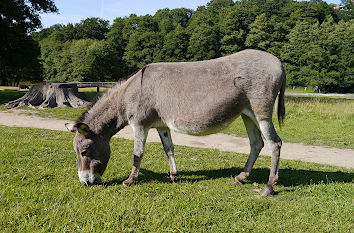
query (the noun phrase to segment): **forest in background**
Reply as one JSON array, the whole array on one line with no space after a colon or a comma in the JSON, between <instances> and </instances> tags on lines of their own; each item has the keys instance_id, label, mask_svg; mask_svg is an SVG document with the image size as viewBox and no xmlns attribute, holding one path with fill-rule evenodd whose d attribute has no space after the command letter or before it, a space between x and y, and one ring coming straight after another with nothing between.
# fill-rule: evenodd
<instances>
[{"instance_id":1,"label":"forest in background","mask_svg":"<svg viewBox=\"0 0 354 233\"><path fill-rule=\"evenodd\" d=\"M253 48L271 52L283 62L287 73L288 85L313 87L317 86L324 92L354 92L354 33L353 1L347 1L343 9L336 9L322 1L262 0L211 0L207 5L198 7L195 11L183 8L158 10L154 15L139 16L132 14L128 17L116 18L111 26L108 20L97 18L87 18L76 24L57 25L30 33L30 39L24 47L25 51L18 52L14 63L0 60L1 76L2 83L17 83L21 80L61 82L70 81L115 81L126 78L144 65L155 62L194 61L205 60L228 55L247 48ZM20 68L15 62L25 60ZM24 52L28 57L23 58Z\"/></svg>"}]
</instances>

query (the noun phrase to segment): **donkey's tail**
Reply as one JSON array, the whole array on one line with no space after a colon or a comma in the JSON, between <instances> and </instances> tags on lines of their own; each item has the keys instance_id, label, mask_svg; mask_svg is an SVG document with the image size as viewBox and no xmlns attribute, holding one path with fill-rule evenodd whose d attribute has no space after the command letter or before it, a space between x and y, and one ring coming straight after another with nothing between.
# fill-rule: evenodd
<instances>
[{"instance_id":1,"label":"donkey's tail","mask_svg":"<svg viewBox=\"0 0 354 233\"><path fill-rule=\"evenodd\" d=\"M277 114L279 126L281 128L282 125L285 117L285 107L284 96L286 84L286 77L285 72L283 67L282 78L282 82L278 98L277 109Z\"/></svg>"}]
</instances>

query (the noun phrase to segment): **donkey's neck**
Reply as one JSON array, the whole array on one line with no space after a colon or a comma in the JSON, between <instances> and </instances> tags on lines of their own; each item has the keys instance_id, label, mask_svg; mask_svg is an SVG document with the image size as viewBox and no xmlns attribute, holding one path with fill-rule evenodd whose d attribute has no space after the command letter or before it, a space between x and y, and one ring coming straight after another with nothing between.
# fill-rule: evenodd
<instances>
[{"instance_id":1,"label":"donkey's neck","mask_svg":"<svg viewBox=\"0 0 354 233\"><path fill-rule=\"evenodd\" d=\"M86 114L83 122L86 123L95 134L105 137L109 139L114 135L120 130L127 125L127 122L123 107L121 104L118 87L110 90L101 97L92 107Z\"/></svg>"}]
</instances>

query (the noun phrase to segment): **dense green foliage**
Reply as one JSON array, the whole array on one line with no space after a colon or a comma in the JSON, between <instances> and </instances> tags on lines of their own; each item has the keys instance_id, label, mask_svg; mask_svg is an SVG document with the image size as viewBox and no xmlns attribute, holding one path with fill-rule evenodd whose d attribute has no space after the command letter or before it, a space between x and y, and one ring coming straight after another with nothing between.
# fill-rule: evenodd
<instances>
[{"instance_id":1,"label":"dense green foliage","mask_svg":"<svg viewBox=\"0 0 354 233\"><path fill-rule=\"evenodd\" d=\"M73 133L24 128L0 127L0 167L1 171L0 200L0 229L4 232L350 232L354 227L353 202L353 169L347 169L298 161L280 160L280 179L275 188L277 195L272 198L259 198L258 194L268 180L270 157L259 156L249 180L243 186L235 186L231 184L234 175L240 172L247 158L246 155L215 150L176 146L176 161L181 172L175 184L170 184L167 177L168 163L160 143L147 143L138 183L127 189L120 184L130 173L133 156L133 141L113 138L111 142L112 155L103 179L103 185L84 187L77 178L76 156L72 146Z\"/></svg>"},{"instance_id":2,"label":"dense green foliage","mask_svg":"<svg viewBox=\"0 0 354 233\"><path fill-rule=\"evenodd\" d=\"M27 34L33 32L41 26L39 13L46 12L56 12L57 10L52 0L32 0L28 1L22 0L1 0L0 5L0 77L1 85L7 85L10 83L17 83L21 80L41 80L41 73L42 69L38 60L40 53L37 42Z\"/></svg>"},{"instance_id":3,"label":"dense green foliage","mask_svg":"<svg viewBox=\"0 0 354 233\"><path fill-rule=\"evenodd\" d=\"M262 0L211 0L207 5L198 7L195 11L183 8L158 10L154 15L139 16L132 14L128 17L116 18L111 26L108 21L97 18L90 18L83 20L78 24L56 25L33 34L32 38L40 45L40 60L43 67L43 80L48 81L112 81L124 78L150 62L175 61L193 61L210 59L234 53L247 48L261 49L270 52L281 59L285 65L288 76L288 85L317 87L324 92L354 92L354 45L354 28L353 5L352 1L345 1L345 9L335 9L324 1Z\"/></svg>"},{"instance_id":4,"label":"dense green foliage","mask_svg":"<svg viewBox=\"0 0 354 233\"><path fill-rule=\"evenodd\" d=\"M322 91L353 92L354 81L353 70L354 37L352 32L354 23L352 13L351 3L347 3L347 9L334 11L333 7L321 1L299 2L288 0L279 1L267 0L244 0L235 2L231 0L212 0L205 6L201 6L195 11L182 8L170 10L164 9L157 11L155 15L138 16L134 14L124 18L117 18L110 27L107 21L96 18L89 18L76 25L55 25L33 35L40 45L45 80L54 81L90 81L117 80L125 77L148 63L166 61L188 61L205 60L227 55L248 48L254 48L268 51L279 57L285 64L288 75L288 85L319 87Z\"/></svg>"}]
</instances>

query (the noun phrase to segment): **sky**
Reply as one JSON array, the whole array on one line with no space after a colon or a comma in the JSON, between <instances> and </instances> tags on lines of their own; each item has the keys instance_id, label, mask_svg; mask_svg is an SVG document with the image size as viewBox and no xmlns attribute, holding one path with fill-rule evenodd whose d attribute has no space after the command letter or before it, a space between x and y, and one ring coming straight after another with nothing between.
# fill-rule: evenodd
<instances>
[{"instance_id":1,"label":"sky","mask_svg":"<svg viewBox=\"0 0 354 233\"><path fill-rule=\"evenodd\" d=\"M153 15L160 9L167 8L171 9L184 7L195 10L199 6L207 4L210 0L54 0L55 4L59 10L58 14L54 13L48 14L41 14L41 19L43 28L49 27L55 24L65 24L72 23L74 24L79 22L83 19L90 17L99 17L108 20L112 23L115 18L128 16L133 13L140 15L144 15L148 14ZM326 0L327 3L334 3L339 4L341 0Z\"/></svg>"}]
</instances>

